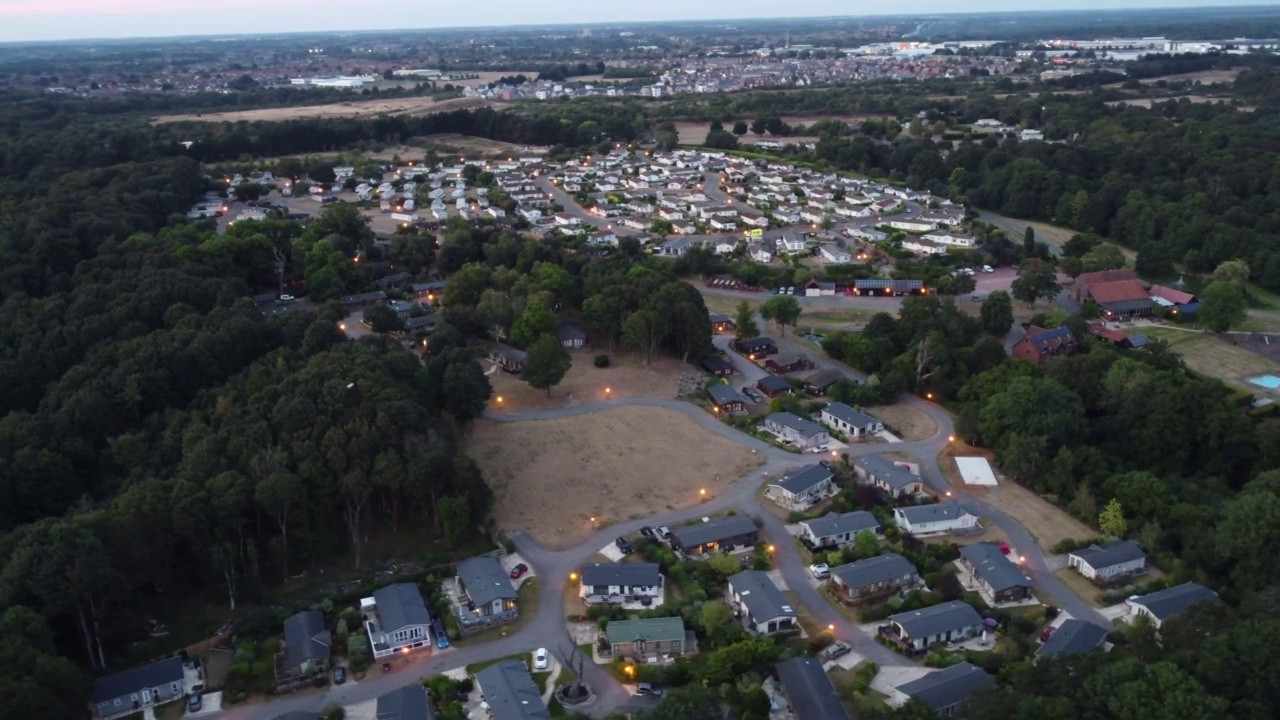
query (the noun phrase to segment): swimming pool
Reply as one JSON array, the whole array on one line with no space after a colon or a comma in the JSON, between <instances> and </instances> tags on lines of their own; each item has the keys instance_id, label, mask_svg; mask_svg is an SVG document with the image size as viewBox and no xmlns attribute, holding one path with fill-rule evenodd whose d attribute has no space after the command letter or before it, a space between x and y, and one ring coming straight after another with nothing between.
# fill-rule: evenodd
<instances>
[{"instance_id":1,"label":"swimming pool","mask_svg":"<svg viewBox=\"0 0 1280 720\"><path fill-rule=\"evenodd\" d=\"M1272 375L1261 375L1249 379L1248 382L1263 388L1274 390L1280 388L1280 377Z\"/></svg>"}]
</instances>

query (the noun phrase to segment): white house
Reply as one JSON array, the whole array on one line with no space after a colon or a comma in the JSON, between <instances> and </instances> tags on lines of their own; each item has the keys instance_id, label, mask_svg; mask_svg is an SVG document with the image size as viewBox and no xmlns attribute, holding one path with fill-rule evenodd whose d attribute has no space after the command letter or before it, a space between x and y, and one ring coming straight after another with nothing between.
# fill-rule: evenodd
<instances>
[{"instance_id":1,"label":"white house","mask_svg":"<svg viewBox=\"0 0 1280 720\"><path fill-rule=\"evenodd\" d=\"M691 235L697 233L697 228L690 222L682 220L672 221L672 228L675 233L681 235Z\"/></svg>"},{"instance_id":2,"label":"white house","mask_svg":"<svg viewBox=\"0 0 1280 720\"><path fill-rule=\"evenodd\" d=\"M819 247L820 254L825 262L835 264L846 264L852 262L852 255L847 251L832 244L825 244Z\"/></svg>"},{"instance_id":3,"label":"white house","mask_svg":"<svg viewBox=\"0 0 1280 720\"><path fill-rule=\"evenodd\" d=\"M826 215L825 211L823 210L810 207L805 209L800 212L800 217L801 221L813 224L817 224L821 223Z\"/></svg>"},{"instance_id":4,"label":"white house","mask_svg":"<svg viewBox=\"0 0 1280 720\"><path fill-rule=\"evenodd\" d=\"M759 634L772 634L798 628L798 616L769 576L764 571L746 570L728 578L728 594L735 612L748 631Z\"/></svg>"},{"instance_id":5,"label":"white house","mask_svg":"<svg viewBox=\"0 0 1280 720\"><path fill-rule=\"evenodd\" d=\"M947 246L965 248L972 248L977 244L977 240L974 236L957 233L945 230L931 232L922 236L920 240L925 240Z\"/></svg>"},{"instance_id":6,"label":"white house","mask_svg":"<svg viewBox=\"0 0 1280 720\"><path fill-rule=\"evenodd\" d=\"M717 217L712 217L709 222L710 227L715 230L723 232L727 232L735 230L737 226L734 221Z\"/></svg>"},{"instance_id":7,"label":"white house","mask_svg":"<svg viewBox=\"0 0 1280 720\"><path fill-rule=\"evenodd\" d=\"M773 255L770 251L766 249L764 245L760 243L754 243L750 246L749 253L751 258L757 262L767 264L771 262Z\"/></svg>"},{"instance_id":8,"label":"white house","mask_svg":"<svg viewBox=\"0 0 1280 720\"><path fill-rule=\"evenodd\" d=\"M733 253L737 248L739 243L737 240L729 240L725 239L717 242L714 247L714 252L721 255Z\"/></svg>"},{"instance_id":9,"label":"white house","mask_svg":"<svg viewBox=\"0 0 1280 720\"><path fill-rule=\"evenodd\" d=\"M782 440L790 442L801 449L807 449L831 442L829 432L816 423L787 412L778 412L767 416L762 425L764 430L777 436Z\"/></svg>"},{"instance_id":10,"label":"white house","mask_svg":"<svg viewBox=\"0 0 1280 720\"><path fill-rule=\"evenodd\" d=\"M661 597L663 590L663 578L657 563L616 563L614 564L595 564L583 568L581 574L580 597L596 602L622 603L629 598L652 598Z\"/></svg>"},{"instance_id":11,"label":"white house","mask_svg":"<svg viewBox=\"0 0 1280 720\"><path fill-rule=\"evenodd\" d=\"M871 242L879 242L887 239L887 234L872 227L849 227L844 230L844 234L851 238L862 239Z\"/></svg>"},{"instance_id":12,"label":"white house","mask_svg":"<svg viewBox=\"0 0 1280 720\"><path fill-rule=\"evenodd\" d=\"M818 502L835 493L835 487L833 483L834 475L828 468L820 464L815 464L793 474L786 475L779 480L769 484L765 493L780 505L792 509L802 509Z\"/></svg>"},{"instance_id":13,"label":"white house","mask_svg":"<svg viewBox=\"0 0 1280 720\"><path fill-rule=\"evenodd\" d=\"M851 438L862 437L880 432L884 429L883 423L872 417L843 403L834 402L827 405L822 411L820 416L822 423Z\"/></svg>"},{"instance_id":14,"label":"white house","mask_svg":"<svg viewBox=\"0 0 1280 720\"><path fill-rule=\"evenodd\" d=\"M896 217L886 221L890 227L908 232L926 232L935 228L937 224L932 221L919 218L901 217Z\"/></svg>"},{"instance_id":15,"label":"white house","mask_svg":"<svg viewBox=\"0 0 1280 720\"><path fill-rule=\"evenodd\" d=\"M790 232L786 232L777 241L777 248L780 253L796 253L805 251L807 248L807 242L801 237Z\"/></svg>"},{"instance_id":16,"label":"white house","mask_svg":"<svg viewBox=\"0 0 1280 720\"><path fill-rule=\"evenodd\" d=\"M565 212L554 213L554 218L557 225L562 226L575 226L579 224L579 219Z\"/></svg>"},{"instance_id":17,"label":"white house","mask_svg":"<svg viewBox=\"0 0 1280 720\"><path fill-rule=\"evenodd\" d=\"M1195 605L1204 602L1219 602L1217 593L1203 586L1193 582L1190 582L1145 595L1131 597L1126 601L1130 608L1131 614L1136 617L1147 616L1158 630L1164 622L1185 612Z\"/></svg>"},{"instance_id":18,"label":"white house","mask_svg":"<svg viewBox=\"0 0 1280 720\"><path fill-rule=\"evenodd\" d=\"M614 232L605 230L595 233L589 236L587 242L594 245L616 246L619 240Z\"/></svg>"},{"instance_id":19,"label":"white house","mask_svg":"<svg viewBox=\"0 0 1280 720\"><path fill-rule=\"evenodd\" d=\"M410 583L396 583L375 591L372 597L361 599L361 609L374 657L379 658L390 656L398 652L430 646L429 631L431 619L417 585Z\"/></svg>"},{"instance_id":20,"label":"white house","mask_svg":"<svg viewBox=\"0 0 1280 720\"><path fill-rule=\"evenodd\" d=\"M947 252L946 246L921 238L906 238L901 241L901 245L903 249L914 253L928 255L930 254L941 255Z\"/></svg>"},{"instance_id":21,"label":"white house","mask_svg":"<svg viewBox=\"0 0 1280 720\"><path fill-rule=\"evenodd\" d=\"M810 548L838 548L852 543L858 534L865 531L872 531L878 536L883 535L883 530L873 514L866 511L855 511L841 514L829 513L821 517L800 522L800 536Z\"/></svg>"},{"instance_id":22,"label":"white house","mask_svg":"<svg viewBox=\"0 0 1280 720\"><path fill-rule=\"evenodd\" d=\"M1130 541L1116 540L1100 546L1095 544L1068 554L1068 565L1087 578L1099 581L1105 581L1143 572L1146 567L1146 555L1138 545Z\"/></svg>"},{"instance_id":23,"label":"white house","mask_svg":"<svg viewBox=\"0 0 1280 720\"><path fill-rule=\"evenodd\" d=\"M894 511L894 521L903 532L918 536L970 530L978 527L978 517L958 503L941 503L897 508Z\"/></svg>"},{"instance_id":24,"label":"white house","mask_svg":"<svg viewBox=\"0 0 1280 720\"><path fill-rule=\"evenodd\" d=\"M875 454L857 458L854 462L854 470L860 482L877 488L894 498L899 498L925 494L925 487L923 481L910 465L900 464L883 455Z\"/></svg>"}]
</instances>

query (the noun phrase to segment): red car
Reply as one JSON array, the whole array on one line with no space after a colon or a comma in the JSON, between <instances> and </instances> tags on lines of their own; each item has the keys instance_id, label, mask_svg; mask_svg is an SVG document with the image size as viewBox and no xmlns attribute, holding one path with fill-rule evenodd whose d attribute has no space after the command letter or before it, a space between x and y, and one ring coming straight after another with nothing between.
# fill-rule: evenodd
<instances>
[{"instance_id":1,"label":"red car","mask_svg":"<svg viewBox=\"0 0 1280 720\"><path fill-rule=\"evenodd\" d=\"M511 579L517 579L523 576L529 569L527 565L523 563L519 563L511 569L510 576Z\"/></svg>"}]
</instances>

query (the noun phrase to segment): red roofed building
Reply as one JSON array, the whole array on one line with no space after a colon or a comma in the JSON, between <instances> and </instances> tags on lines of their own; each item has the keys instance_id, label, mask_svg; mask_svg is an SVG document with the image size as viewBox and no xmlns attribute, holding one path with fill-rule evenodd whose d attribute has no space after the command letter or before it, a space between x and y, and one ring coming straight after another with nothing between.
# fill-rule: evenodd
<instances>
[{"instance_id":1,"label":"red roofed building","mask_svg":"<svg viewBox=\"0 0 1280 720\"><path fill-rule=\"evenodd\" d=\"M1027 334L1013 346L1012 353L1013 357L1020 358L1038 365L1043 363L1052 357L1072 354L1076 349L1078 343L1068 328L1064 326L1050 330L1032 326L1027 328Z\"/></svg>"},{"instance_id":2,"label":"red roofed building","mask_svg":"<svg viewBox=\"0 0 1280 720\"><path fill-rule=\"evenodd\" d=\"M1149 292L1151 298L1156 305L1174 312L1193 313L1197 311L1199 306L1198 298L1190 293L1158 285L1153 285Z\"/></svg>"},{"instance_id":3,"label":"red roofed building","mask_svg":"<svg viewBox=\"0 0 1280 720\"><path fill-rule=\"evenodd\" d=\"M1108 270L1081 274L1076 279L1072 288L1072 299L1082 303L1089 300L1089 291L1091 287L1098 284L1126 280L1137 280L1136 274L1132 270L1122 269L1118 270Z\"/></svg>"},{"instance_id":4,"label":"red roofed building","mask_svg":"<svg viewBox=\"0 0 1280 720\"><path fill-rule=\"evenodd\" d=\"M1094 284L1089 287L1087 299L1097 303L1104 311L1104 316L1109 319L1151 315L1155 305L1145 288L1135 278Z\"/></svg>"}]
</instances>

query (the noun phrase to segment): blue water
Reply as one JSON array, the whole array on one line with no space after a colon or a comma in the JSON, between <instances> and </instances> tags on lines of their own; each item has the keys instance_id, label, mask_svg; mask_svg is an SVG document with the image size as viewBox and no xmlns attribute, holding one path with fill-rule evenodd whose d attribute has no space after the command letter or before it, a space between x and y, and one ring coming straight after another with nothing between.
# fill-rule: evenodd
<instances>
[{"instance_id":1,"label":"blue water","mask_svg":"<svg viewBox=\"0 0 1280 720\"><path fill-rule=\"evenodd\" d=\"M1272 375L1263 375L1252 378L1248 380L1251 383L1264 388L1273 390L1279 388L1280 388L1280 377Z\"/></svg>"}]
</instances>

